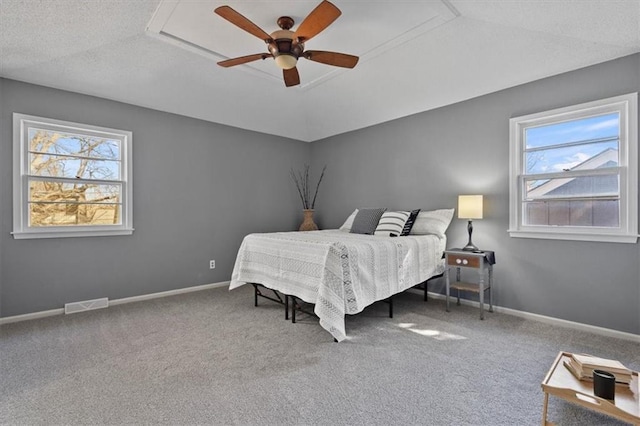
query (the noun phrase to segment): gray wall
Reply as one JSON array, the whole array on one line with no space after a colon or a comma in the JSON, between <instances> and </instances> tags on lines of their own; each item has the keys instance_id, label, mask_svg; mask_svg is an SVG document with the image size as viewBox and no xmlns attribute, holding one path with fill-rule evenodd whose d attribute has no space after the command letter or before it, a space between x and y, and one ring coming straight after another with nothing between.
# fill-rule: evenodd
<instances>
[{"instance_id":1,"label":"gray wall","mask_svg":"<svg viewBox=\"0 0 640 426\"><path fill-rule=\"evenodd\" d=\"M485 194L485 219L474 222L474 243L482 248L494 249L497 255L495 301L500 306L633 333L640 335L640 245L510 238L507 232L509 221L509 147L508 120L512 117L628 93L640 91L640 54L545 79L463 102L312 143L312 167L318 168L327 163L329 179L324 184L316 206L319 226L327 228L338 227L355 207L385 207L392 209L431 209L456 207L458 194ZM454 218L448 233L448 248L466 243L466 222ZM433 284L433 291L441 291L443 284L441 280Z\"/></svg>"},{"instance_id":2,"label":"gray wall","mask_svg":"<svg viewBox=\"0 0 640 426\"><path fill-rule=\"evenodd\" d=\"M228 280L240 241L246 233L295 229L300 222L300 206L288 176L289 169L310 160L316 172L325 164L329 166L318 197L316 220L322 228L338 227L354 208L384 206L391 209L455 207L458 193L484 193L486 219L475 221L474 243L497 251L495 299L500 306L640 334L640 245L519 239L508 237L508 118L640 90L640 55L635 55L310 144L237 129L96 98L0 79L0 317L58 308L67 302L107 296L112 299ZM11 113L23 113L130 130L134 133L134 235L121 237L15 240L10 237L12 215L11 194ZM466 242L465 222L455 218L448 232L449 248ZM210 272L207 260L216 258L217 268ZM442 291L441 279L432 285L433 291Z\"/></svg>"},{"instance_id":3,"label":"gray wall","mask_svg":"<svg viewBox=\"0 0 640 426\"><path fill-rule=\"evenodd\" d=\"M60 308L64 303L103 297L114 299L229 280L237 251L243 236L250 232L295 230L301 221L301 207L289 177L290 167L300 168L310 157L310 144L233 128L111 101L8 80L0 80L0 317ZM12 227L12 116L15 112L133 131L134 225L135 231L132 236L14 240L10 235ZM216 259L216 270L209 270L209 259ZM213 97L211 102L228 102Z\"/></svg>"}]
</instances>

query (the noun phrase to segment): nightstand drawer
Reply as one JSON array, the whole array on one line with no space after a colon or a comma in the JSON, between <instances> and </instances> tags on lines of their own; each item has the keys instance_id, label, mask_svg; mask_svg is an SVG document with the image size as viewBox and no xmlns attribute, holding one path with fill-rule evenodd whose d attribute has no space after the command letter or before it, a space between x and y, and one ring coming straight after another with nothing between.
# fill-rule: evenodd
<instances>
[{"instance_id":1,"label":"nightstand drawer","mask_svg":"<svg viewBox=\"0 0 640 426\"><path fill-rule=\"evenodd\" d=\"M480 267L480 256L468 256L456 254L447 254L447 262L449 265L456 266L472 267L476 268Z\"/></svg>"}]
</instances>

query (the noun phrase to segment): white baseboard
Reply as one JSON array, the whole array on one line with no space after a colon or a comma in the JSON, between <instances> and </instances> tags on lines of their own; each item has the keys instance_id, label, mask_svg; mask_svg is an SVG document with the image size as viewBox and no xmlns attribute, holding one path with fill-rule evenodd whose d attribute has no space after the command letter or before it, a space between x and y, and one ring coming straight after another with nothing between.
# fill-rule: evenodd
<instances>
[{"instance_id":1,"label":"white baseboard","mask_svg":"<svg viewBox=\"0 0 640 426\"><path fill-rule=\"evenodd\" d=\"M595 334L627 340L640 343L640 335L586 324L528 312L494 305L493 307L495 312L516 316L540 322L593 333ZM461 304L477 307L479 310L479 302L461 298L460 300ZM445 300L446 296L440 293L428 292L429 297L441 300ZM415 291L423 295L423 290L412 290L410 291ZM450 297L454 304L457 299L454 297ZM485 310L489 306L485 303Z\"/></svg>"},{"instance_id":2,"label":"white baseboard","mask_svg":"<svg viewBox=\"0 0 640 426\"><path fill-rule=\"evenodd\" d=\"M230 281L225 281L216 283L202 285L183 288L161 292L123 298L110 301L110 305L117 305L142 301L188 293L192 292L205 290L227 286L229 285Z\"/></svg>"},{"instance_id":3,"label":"white baseboard","mask_svg":"<svg viewBox=\"0 0 640 426\"><path fill-rule=\"evenodd\" d=\"M189 287L166 291L118 299L110 300L109 303L110 306L136 302L158 298L171 296L198 291L199 291L228 286L230 282L228 281ZM54 316L64 314L64 308L63 308L49 310L1 318L0 319L0 325L5 324Z\"/></svg>"},{"instance_id":4,"label":"white baseboard","mask_svg":"<svg viewBox=\"0 0 640 426\"><path fill-rule=\"evenodd\" d=\"M64 308L51 309L53 310L42 311L31 313L18 315L7 317L0 318L0 325L11 323L24 321L38 319L52 316L61 315L65 312Z\"/></svg>"}]
</instances>

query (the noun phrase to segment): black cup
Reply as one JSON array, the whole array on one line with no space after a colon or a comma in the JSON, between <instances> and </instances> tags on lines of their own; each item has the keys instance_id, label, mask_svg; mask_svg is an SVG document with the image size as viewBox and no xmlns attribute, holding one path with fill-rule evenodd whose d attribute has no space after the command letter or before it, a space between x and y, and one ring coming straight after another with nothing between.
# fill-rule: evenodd
<instances>
[{"instance_id":1,"label":"black cup","mask_svg":"<svg viewBox=\"0 0 640 426\"><path fill-rule=\"evenodd\" d=\"M615 376L607 371L599 370L593 370L594 395L601 398L611 401L615 399Z\"/></svg>"}]
</instances>

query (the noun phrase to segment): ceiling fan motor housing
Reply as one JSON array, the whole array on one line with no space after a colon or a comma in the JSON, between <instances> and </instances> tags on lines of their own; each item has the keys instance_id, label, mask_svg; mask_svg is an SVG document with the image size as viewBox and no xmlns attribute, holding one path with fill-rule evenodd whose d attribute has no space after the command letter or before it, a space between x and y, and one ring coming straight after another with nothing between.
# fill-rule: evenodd
<instances>
[{"instance_id":1,"label":"ceiling fan motor housing","mask_svg":"<svg viewBox=\"0 0 640 426\"><path fill-rule=\"evenodd\" d=\"M279 66L284 69L290 69L296 66L297 60L304 50L304 43L293 40L294 32L285 29L275 31L270 35L272 40L269 44L268 48L270 52L274 57Z\"/></svg>"}]
</instances>

